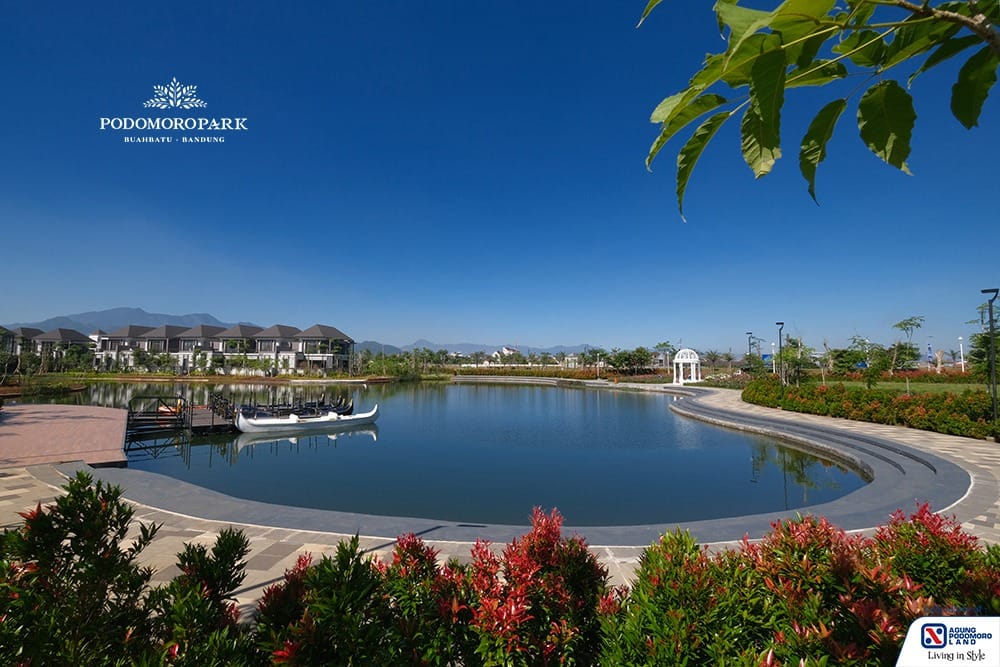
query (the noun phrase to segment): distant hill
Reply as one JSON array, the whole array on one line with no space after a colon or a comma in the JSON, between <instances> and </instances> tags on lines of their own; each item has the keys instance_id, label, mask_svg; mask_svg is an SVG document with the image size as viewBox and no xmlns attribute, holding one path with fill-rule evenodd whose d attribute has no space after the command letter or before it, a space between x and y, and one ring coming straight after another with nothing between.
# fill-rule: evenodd
<instances>
[{"instance_id":1,"label":"distant hill","mask_svg":"<svg viewBox=\"0 0 1000 667\"><path fill-rule=\"evenodd\" d=\"M121 307L100 311L95 311L55 317L43 321L5 324L5 328L32 327L47 331L57 328L65 328L74 329L85 334L89 334L99 329L108 332L130 325L158 327L164 325L173 325L193 327L201 324L228 327L234 326L234 323L224 323L210 314L200 313L180 315L149 313L140 308Z\"/></svg>"},{"instance_id":2,"label":"distant hill","mask_svg":"<svg viewBox=\"0 0 1000 667\"><path fill-rule=\"evenodd\" d=\"M394 355L399 354L403 351L398 347L392 345L382 344L376 341L362 341L364 342L355 343L355 349L356 353L361 353L365 351L370 351L374 354Z\"/></svg>"},{"instance_id":3,"label":"distant hill","mask_svg":"<svg viewBox=\"0 0 1000 667\"><path fill-rule=\"evenodd\" d=\"M174 325L192 327L202 324L228 328L240 324L254 324L250 322L226 323L207 313L198 313L179 315L149 313L140 308L121 307L100 311L93 311L50 318L39 322L24 322L3 324L3 328L12 329L30 327L48 331L58 328L74 329L88 335L99 329L109 333L129 325L158 327L165 325ZM399 347L369 340L354 344L358 353L368 350L376 354L392 355L417 349L444 350L465 355L480 352L491 354L505 346L518 349L522 354L572 354L582 352L590 346L584 344L572 346L558 346L542 348L511 344L493 344L461 343L441 344L423 339L419 339L412 344Z\"/></svg>"}]
</instances>

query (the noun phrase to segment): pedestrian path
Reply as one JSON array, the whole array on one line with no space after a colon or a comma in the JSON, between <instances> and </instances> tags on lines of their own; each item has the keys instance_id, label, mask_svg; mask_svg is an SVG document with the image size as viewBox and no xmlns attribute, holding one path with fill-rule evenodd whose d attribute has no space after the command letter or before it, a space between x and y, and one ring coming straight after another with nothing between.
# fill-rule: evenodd
<instances>
[{"instance_id":1,"label":"pedestrian path","mask_svg":"<svg viewBox=\"0 0 1000 667\"><path fill-rule=\"evenodd\" d=\"M211 544L220 530L230 525L243 531L251 542L251 552L247 560L247 577L236 597L244 613L250 613L265 587L280 580L284 572L293 566L300 553L309 552L317 559L335 551L337 544L359 532L362 548L381 558L389 558L397 535L413 531L439 550L442 559L453 557L467 563L475 538L475 527L460 533L394 519L361 525L384 527L380 530L327 530L307 527L324 523L288 521L297 510L284 507L285 513L275 513L273 505L265 511L235 500L227 512L217 497L177 491L170 481L121 468L93 468L90 473L105 480L126 479L125 495L136 508L135 520L162 526L153 543L143 554L143 563L155 569L154 583L167 581L179 573L174 562L185 543ZM966 530L987 542L1000 544L1000 446L994 443L907 429L805 415L744 404L735 390L698 390L673 404L683 413L683 405L697 403L714 411L716 423L741 428L740 417L762 417L792 425L810 424L842 432L889 439L957 464L971 479L969 490L944 511L957 517ZM66 419L40 419L26 434L24 421L7 422L11 415L6 407L0 419L0 525L11 529L21 522L18 513L52 501L74 469L87 467L76 461L77 450L65 453L41 451L65 439L65 430L55 439L47 429L67 429ZM653 542L655 535L645 541L614 542L614 537L623 533L589 528L580 531L608 569L613 585L629 582L645 545ZM36 443L25 451L25 459L17 460L2 444L12 422L18 424L18 437ZM734 544L742 533L736 534L742 524L738 518L724 521L731 535L719 540L698 538L703 526L692 526L696 539L719 546ZM677 391L672 386L589 383L594 388L651 391ZM115 421L104 415L95 415L107 428L106 440L119 445L123 440ZM498 545L509 539L504 532L493 536ZM885 521L872 516L871 527ZM226 518L210 518L215 513ZM184 507L180 512L170 506Z\"/></svg>"}]
</instances>

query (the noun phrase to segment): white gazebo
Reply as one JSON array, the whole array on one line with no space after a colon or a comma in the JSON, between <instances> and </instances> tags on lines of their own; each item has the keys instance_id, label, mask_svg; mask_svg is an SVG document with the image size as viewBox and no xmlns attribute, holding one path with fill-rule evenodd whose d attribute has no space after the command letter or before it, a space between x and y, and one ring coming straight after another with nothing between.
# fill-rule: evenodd
<instances>
[{"instance_id":1,"label":"white gazebo","mask_svg":"<svg viewBox=\"0 0 1000 667\"><path fill-rule=\"evenodd\" d=\"M692 382L697 382L702 381L700 365L700 359L697 353L693 349L685 348L678 351L674 357L673 362L673 384L682 385L687 381Z\"/></svg>"}]
</instances>

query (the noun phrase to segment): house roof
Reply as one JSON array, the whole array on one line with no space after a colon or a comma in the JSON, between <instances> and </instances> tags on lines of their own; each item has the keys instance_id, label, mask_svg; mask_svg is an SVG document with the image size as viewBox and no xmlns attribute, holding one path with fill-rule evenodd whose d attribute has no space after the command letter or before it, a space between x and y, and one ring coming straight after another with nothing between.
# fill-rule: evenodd
<instances>
[{"instance_id":1,"label":"house roof","mask_svg":"<svg viewBox=\"0 0 1000 667\"><path fill-rule=\"evenodd\" d=\"M218 334L224 331L224 327L201 324L182 332L178 337L188 339L197 338L212 338L218 336Z\"/></svg>"},{"instance_id":2,"label":"house roof","mask_svg":"<svg viewBox=\"0 0 1000 667\"><path fill-rule=\"evenodd\" d=\"M216 338L225 339L236 339L251 338L264 329L260 327L249 325L240 324L224 330L216 334Z\"/></svg>"},{"instance_id":3,"label":"house roof","mask_svg":"<svg viewBox=\"0 0 1000 667\"><path fill-rule=\"evenodd\" d=\"M24 338L31 339L38 335L42 334L44 332L40 329L29 327L20 327L13 330L13 333L18 336Z\"/></svg>"},{"instance_id":4,"label":"house roof","mask_svg":"<svg viewBox=\"0 0 1000 667\"><path fill-rule=\"evenodd\" d=\"M125 339L138 338L147 332L153 330L153 327L134 325L129 325L108 334L108 338L120 338Z\"/></svg>"},{"instance_id":5,"label":"house roof","mask_svg":"<svg viewBox=\"0 0 1000 667\"><path fill-rule=\"evenodd\" d=\"M62 328L58 328L35 336L33 340L37 342L49 342L84 343L88 344L92 342L89 337L74 329Z\"/></svg>"},{"instance_id":6,"label":"house roof","mask_svg":"<svg viewBox=\"0 0 1000 667\"><path fill-rule=\"evenodd\" d=\"M355 341L337 328L327 325L317 324L297 334L294 338L301 339L345 340L352 343Z\"/></svg>"},{"instance_id":7,"label":"house roof","mask_svg":"<svg viewBox=\"0 0 1000 667\"><path fill-rule=\"evenodd\" d=\"M163 326L153 329L141 335L142 338L149 339L173 339L178 337L181 333L185 332L188 328L183 326L175 325L163 325Z\"/></svg>"},{"instance_id":8,"label":"house roof","mask_svg":"<svg viewBox=\"0 0 1000 667\"><path fill-rule=\"evenodd\" d=\"M276 324L260 331L252 336L255 338L261 339L276 338L282 338L287 339L295 337L300 331L297 327Z\"/></svg>"}]
</instances>

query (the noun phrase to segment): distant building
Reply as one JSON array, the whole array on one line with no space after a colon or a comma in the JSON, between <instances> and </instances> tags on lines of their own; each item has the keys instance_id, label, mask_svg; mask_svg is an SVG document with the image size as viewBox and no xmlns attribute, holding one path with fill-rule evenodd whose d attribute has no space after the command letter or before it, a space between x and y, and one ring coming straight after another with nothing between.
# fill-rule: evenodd
<instances>
[{"instance_id":1,"label":"distant building","mask_svg":"<svg viewBox=\"0 0 1000 667\"><path fill-rule=\"evenodd\" d=\"M299 373L324 371L349 372L355 341L335 327L317 324L304 331L292 326L277 324L267 328L241 324L230 328L202 325L189 328L175 325L165 325L157 328L131 325L110 333L99 331L91 335L95 354L95 368L107 370L115 368L130 369L136 367L136 356L139 351L152 355L169 354L175 366L182 373L212 369L219 373L258 374Z\"/></svg>"}]
</instances>

